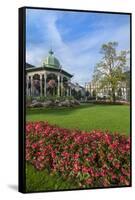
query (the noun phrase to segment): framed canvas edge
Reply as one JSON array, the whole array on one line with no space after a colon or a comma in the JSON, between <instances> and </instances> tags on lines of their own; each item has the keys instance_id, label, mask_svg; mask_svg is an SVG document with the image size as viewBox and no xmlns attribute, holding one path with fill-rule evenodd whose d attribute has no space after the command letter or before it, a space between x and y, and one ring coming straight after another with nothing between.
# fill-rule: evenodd
<instances>
[{"instance_id":1,"label":"framed canvas edge","mask_svg":"<svg viewBox=\"0 0 135 200\"><path fill-rule=\"evenodd\" d=\"M19 75L18 84L19 85L18 89L19 109L18 107L19 115L19 120L18 118L19 124L19 128L18 147L19 152L18 155L19 155L18 162L18 191L22 193L32 193L51 192L72 191L84 190L99 189L105 189L122 188L131 187L132 185L132 13L128 12L103 11L89 10L70 9L60 8L41 7L37 7L26 6L18 8L19 14L19 26L18 24L19 30L19 39L18 52L19 56L18 77ZM26 189L26 178L25 157L25 132L26 118L26 114L25 101L26 103L25 94L25 84L26 86L25 79L25 74L26 54L26 9L34 9L58 11L84 12L99 13L116 14L120 14L129 15L130 17L130 139L131 143L130 154L130 184L127 186L122 186L102 187L92 187L87 189L83 188L75 189L53 190L33 191L27 192Z\"/></svg>"},{"instance_id":2,"label":"framed canvas edge","mask_svg":"<svg viewBox=\"0 0 135 200\"><path fill-rule=\"evenodd\" d=\"M19 58L19 71L18 69L19 75L19 88L18 86L19 92L18 90L19 98L19 138L18 136L19 142L18 140L19 151L18 156L19 154L18 165L19 172L18 179L18 191L24 193L26 193L26 182L25 163L25 123L25 56L26 52L25 43L25 24L26 14L25 16L26 9L24 8L19 8L19 44L18 48Z\"/></svg>"}]
</instances>

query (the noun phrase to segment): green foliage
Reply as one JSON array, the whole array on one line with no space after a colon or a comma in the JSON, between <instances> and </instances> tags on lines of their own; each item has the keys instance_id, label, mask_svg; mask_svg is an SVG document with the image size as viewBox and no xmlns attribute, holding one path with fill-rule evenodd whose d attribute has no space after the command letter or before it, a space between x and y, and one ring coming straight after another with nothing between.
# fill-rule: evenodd
<instances>
[{"instance_id":1,"label":"green foliage","mask_svg":"<svg viewBox=\"0 0 135 200\"><path fill-rule=\"evenodd\" d=\"M78 91L77 91L74 89L72 89L72 95L75 99L79 100L83 97L80 90Z\"/></svg>"},{"instance_id":2,"label":"green foliage","mask_svg":"<svg viewBox=\"0 0 135 200\"><path fill-rule=\"evenodd\" d=\"M26 96L26 102L30 102L34 99L33 98L32 96Z\"/></svg>"},{"instance_id":3,"label":"green foliage","mask_svg":"<svg viewBox=\"0 0 135 200\"><path fill-rule=\"evenodd\" d=\"M121 98L122 96L122 89L120 87L118 90L118 97Z\"/></svg>"},{"instance_id":4,"label":"green foliage","mask_svg":"<svg viewBox=\"0 0 135 200\"><path fill-rule=\"evenodd\" d=\"M117 45L118 47L118 43L116 42L110 42L106 44L104 44L102 45L100 53L103 54L102 60L95 66L94 77L95 81L97 81L99 82L101 86L100 88L104 88L102 87L107 86L111 87L111 96L113 101L115 101L115 93L119 83L125 80L125 73L123 72L127 71L128 60L127 56L129 52L127 51L120 51L119 54L116 50Z\"/></svg>"},{"instance_id":5,"label":"green foliage","mask_svg":"<svg viewBox=\"0 0 135 200\"><path fill-rule=\"evenodd\" d=\"M26 98L26 102L32 102L32 100L37 100L38 102L42 102L50 100L53 101L57 100L64 101L67 99L69 100L73 100L75 98L72 96L58 96L56 95L54 96L51 95L46 97L44 96L40 96L36 97L28 96Z\"/></svg>"},{"instance_id":6,"label":"green foliage","mask_svg":"<svg viewBox=\"0 0 135 200\"><path fill-rule=\"evenodd\" d=\"M96 97L96 92L97 91L93 90L92 95L94 97Z\"/></svg>"}]
</instances>

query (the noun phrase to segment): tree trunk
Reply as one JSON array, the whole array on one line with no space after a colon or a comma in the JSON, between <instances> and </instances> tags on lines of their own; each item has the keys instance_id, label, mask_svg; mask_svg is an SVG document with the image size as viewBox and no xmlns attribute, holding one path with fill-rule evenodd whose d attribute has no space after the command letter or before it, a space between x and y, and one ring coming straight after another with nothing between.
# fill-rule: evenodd
<instances>
[{"instance_id":1,"label":"tree trunk","mask_svg":"<svg viewBox=\"0 0 135 200\"><path fill-rule=\"evenodd\" d=\"M115 104L116 98L115 93L115 89L113 87L112 90L112 99Z\"/></svg>"}]
</instances>

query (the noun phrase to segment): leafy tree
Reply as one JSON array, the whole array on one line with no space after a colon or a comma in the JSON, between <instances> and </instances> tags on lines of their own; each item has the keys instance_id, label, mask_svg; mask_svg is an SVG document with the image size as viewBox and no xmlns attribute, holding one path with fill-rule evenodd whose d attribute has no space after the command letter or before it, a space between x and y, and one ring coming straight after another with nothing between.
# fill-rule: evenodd
<instances>
[{"instance_id":1,"label":"leafy tree","mask_svg":"<svg viewBox=\"0 0 135 200\"><path fill-rule=\"evenodd\" d=\"M116 99L115 94L116 91L118 86L121 81L125 80L125 73L123 73L127 70L128 60L128 55L129 51L116 51L118 44L117 42L110 42L106 44L104 44L102 45L101 50L100 52L103 56L100 62L96 64L94 72L94 80L99 82L100 84L100 88L107 86L111 89L111 99L112 99L114 103Z\"/></svg>"},{"instance_id":2,"label":"leafy tree","mask_svg":"<svg viewBox=\"0 0 135 200\"><path fill-rule=\"evenodd\" d=\"M122 90L123 89L119 88L117 93L119 98L123 97L122 96Z\"/></svg>"},{"instance_id":3,"label":"leafy tree","mask_svg":"<svg viewBox=\"0 0 135 200\"><path fill-rule=\"evenodd\" d=\"M93 90L92 95L95 99L96 97L96 90Z\"/></svg>"},{"instance_id":4,"label":"leafy tree","mask_svg":"<svg viewBox=\"0 0 135 200\"><path fill-rule=\"evenodd\" d=\"M85 95L87 98L90 94L90 92L88 91L87 92L86 90Z\"/></svg>"},{"instance_id":5,"label":"leafy tree","mask_svg":"<svg viewBox=\"0 0 135 200\"><path fill-rule=\"evenodd\" d=\"M77 93L77 99L80 100L82 96L80 89Z\"/></svg>"}]
</instances>

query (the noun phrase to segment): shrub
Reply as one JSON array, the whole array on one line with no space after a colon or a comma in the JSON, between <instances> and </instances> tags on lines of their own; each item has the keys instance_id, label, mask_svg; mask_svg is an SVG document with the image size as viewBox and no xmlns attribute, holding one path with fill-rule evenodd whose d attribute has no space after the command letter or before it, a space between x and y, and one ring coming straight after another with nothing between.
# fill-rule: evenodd
<instances>
[{"instance_id":1,"label":"shrub","mask_svg":"<svg viewBox=\"0 0 135 200\"><path fill-rule=\"evenodd\" d=\"M42 96L33 97L31 96L26 96L26 101L28 102L32 102L32 100L35 100L39 102L42 102L50 100L53 101L57 100L62 101L68 100L72 100L76 99L72 96L59 96L55 95L57 96L46 96L48 97Z\"/></svg>"},{"instance_id":2,"label":"shrub","mask_svg":"<svg viewBox=\"0 0 135 200\"><path fill-rule=\"evenodd\" d=\"M111 105L130 105L130 103L125 101L118 101L114 102L110 101L105 101L101 100L103 101L97 100L99 101L95 101L92 103L98 104Z\"/></svg>"},{"instance_id":3,"label":"shrub","mask_svg":"<svg viewBox=\"0 0 135 200\"><path fill-rule=\"evenodd\" d=\"M31 103L33 99L32 96L26 96L26 102L29 103L30 102Z\"/></svg>"}]
</instances>

